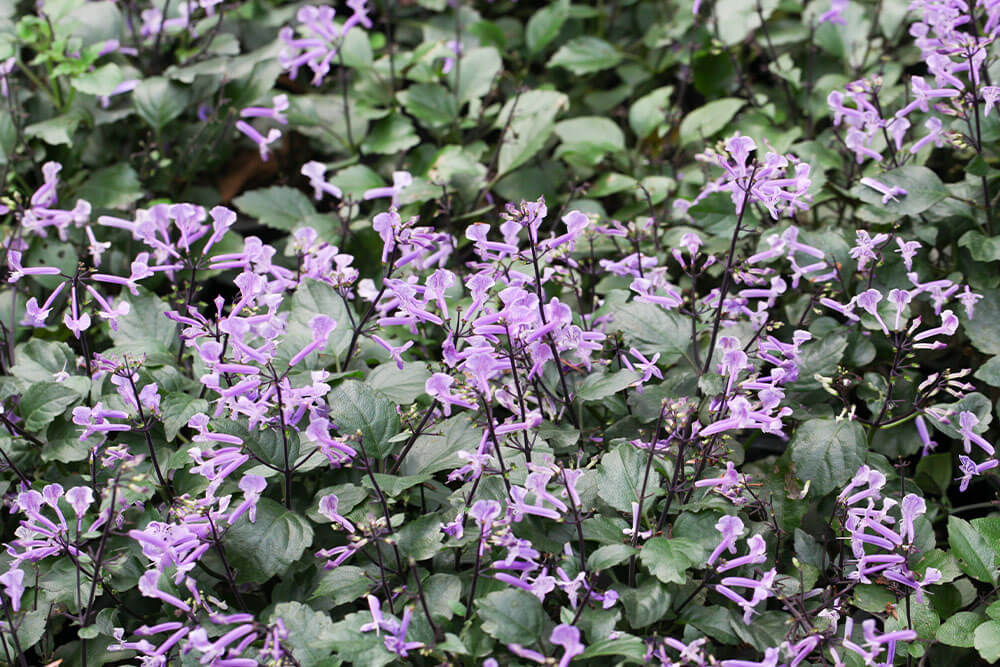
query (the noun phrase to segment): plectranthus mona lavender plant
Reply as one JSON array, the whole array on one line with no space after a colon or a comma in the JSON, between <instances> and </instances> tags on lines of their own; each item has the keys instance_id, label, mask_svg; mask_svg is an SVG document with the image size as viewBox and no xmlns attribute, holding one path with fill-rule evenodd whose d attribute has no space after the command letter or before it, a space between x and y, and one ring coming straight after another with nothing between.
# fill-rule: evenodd
<instances>
[{"instance_id":1,"label":"plectranthus mona lavender plant","mask_svg":"<svg viewBox=\"0 0 1000 667\"><path fill-rule=\"evenodd\" d=\"M1000 385L996 230L1000 3L921 0L911 3L716 1L589 4L348 2L338 6L204 1L175 3L37 2L30 15L0 18L0 195L0 267L0 487L7 510L0 567L0 659L4 664L277 666L646 664L753 667L929 665L1000 658L1000 559L994 407ZM116 146L118 163L103 162L101 147Z\"/></svg>"}]
</instances>

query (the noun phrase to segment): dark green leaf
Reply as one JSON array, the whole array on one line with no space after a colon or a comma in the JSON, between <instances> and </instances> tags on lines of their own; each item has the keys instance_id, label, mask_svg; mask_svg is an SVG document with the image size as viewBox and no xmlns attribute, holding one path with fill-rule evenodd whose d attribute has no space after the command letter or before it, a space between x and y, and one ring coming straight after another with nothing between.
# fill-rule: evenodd
<instances>
[{"instance_id":1,"label":"dark green leaf","mask_svg":"<svg viewBox=\"0 0 1000 667\"><path fill-rule=\"evenodd\" d=\"M459 467L462 463L456 453L461 450L474 451L479 443L482 433L466 415L460 414L451 417L434 428L433 432L422 435L418 438L400 467L401 475L408 476L422 474L430 474Z\"/></svg>"},{"instance_id":2,"label":"dark green leaf","mask_svg":"<svg viewBox=\"0 0 1000 667\"><path fill-rule=\"evenodd\" d=\"M498 173L503 174L509 173L526 162L545 145L553 130L555 118L561 110L568 106L568 97L561 93L549 90L534 90L523 93L508 101L500 112L495 125L503 130L505 128L498 158Z\"/></svg>"},{"instance_id":3,"label":"dark green leaf","mask_svg":"<svg viewBox=\"0 0 1000 667\"><path fill-rule=\"evenodd\" d=\"M372 616L368 611L349 614L342 620L334 624L330 637L338 658L348 664L370 667L380 667L395 661L397 656L386 650L383 637L377 635L373 632L361 632L361 627L372 622Z\"/></svg>"},{"instance_id":4,"label":"dark green leaf","mask_svg":"<svg viewBox=\"0 0 1000 667\"><path fill-rule=\"evenodd\" d=\"M305 518L267 498L258 500L255 523L251 523L247 514L240 518L225 535L224 544L228 558L236 569L238 581L263 583L275 575L286 571L291 564L297 561L313 541L313 528Z\"/></svg>"},{"instance_id":5,"label":"dark green leaf","mask_svg":"<svg viewBox=\"0 0 1000 667\"><path fill-rule=\"evenodd\" d=\"M624 443L604 455L598 468L598 491L600 498L616 509L623 512L631 512L632 503L638 501L644 475L646 458L645 453L638 450L630 444ZM660 477L654 466L650 472L646 487L647 493L659 486Z\"/></svg>"},{"instance_id":6,"label":"dark green leaf","mask_svg":"<svg viewBox=\"0 0 1000 667\"><path fill-rule=\"evenodd\" d=\"M540 638L546 618L541 603L535 596L521 589L507 589L491 593L476 600L479 616L483 621L483 628L488 634L504 643L518 643L524 645L530 645Z\"/></svg>"},{"instance_id":7,"label":"dark green leaf","mask_svg":"<svg viewBox=\"0 0 1000 667\"><path fill-rule=\"evenodd\" d=\"M269 188L249 191L235 198L233 202L238 209L247 216L257 219L261 224L279 230L290 231L302 226L311 226L322 232L331 228L331 222L328 217L319 215L310 199L301 191L285 186L275 186Z\"/></svg>"},{"instance_id":8,"label":"dark green leaf","mask_svg":"<svg viewBox=\"0 0 1000 667\"><path fill-rule=\"evenodd\" d=\"M629 658L634 661L643 662L646 654L646 645L640 638L628 635L616 637L615 639L607 639L593 643L580 655L580 659L586 659L603 656L613 656L617 658Z\"/></svg>"},{"instance_id":9,"label":"dark green leaf","mask_svg":"<svg viewBox=\"0 0 1000 667\"><path fill-rule=\"evenodd\" d=\"M703 143L722 130L746 103L742 98L724 98L722 99L714 100L686 115L680 126L680 139L683 144L696 143Z\"/></svg>"},{"instance_id":10,"label":"dark green leaf","mask_svg":"<svg viewBox=\"0 0 1000 667\"><path fill-rule=\"evenodd\" d=\"M670 106L670 100L673 93L673 86L666 86L654 90L634 102L629 111L629 124L640 140L649 136L658 128L665 125L667 113Z\"/></svg>"},{"instance_id":11,"label":"dark green leaf","mask_svg":"<svg viewBox=\"0 0 1000 667\"><path fill-rule=\"evenodd\" d=\"M568 16L569 0L557 0L536 11L528 21L525 31L525 40L530 54L536 54L548 45L559 33Z\"/></svg>"},{"instance_id":12,"label":"dark green leaf","mask_svg":"<svg viewBox=\"0 0 1000 667\"><path fill-rule=\"evenodd\" d=\"M703 556L703 550L699 544L683 538L670 539L665 537L656 537L646 542L640 553L640 559L643 565L658 579L664 583L684 584L687 580L685 573L687 569L699 562Z\"/></svg>"},{"instance_id":13,"label":"dark green leaf","mask_svg":"<svg viewBox=\"0 0 1000 667\"><path fill-rule=\"evenodd\" d=\"M587 560L587 565L590 570L598 571L610 568L626 560L631 556L639 552L638 550L626 544L614 544L603 546L589 554Z\"/></svg>"},{"instance_id":14,"label":"dark green leaf","mask_svg":"<svg viewBox=\"0 0 1000 667\"><path fill-rule=\"evenodd\" d=\"M315 590L309 599L326 598L332 598L336 605L347 604L363 597L376 585L373 581L366 577L363 569L354 566L342 565L332 570L326 570L322 572Z\"/></svg>"},{"instance_id":15,"label":"dark green leaf","mask_svg":"<svg viewBox=\"0 0 1000 667\"><path fill-rule=\"evenodd\" d=\"M997 560L995 551L981 534L968 522L956 516L948 516L948 536L949 544L954 554L958 558L960 568L969 576L979 581L997 584Z\"/></svg>"},{"instance_id":16,"label":"dark green leaf","mask_svg":"<svg viewBox=\"0 0 1000 667\"><path fill-rule=\"evenodd\" d=\"M43 382L32 385L21 397L20 404L20 412L25 421L23 426L30 433L43 433L50 423L67 409L81 400L80 394L61 383L53 382Z\"/></svg>"},{"instance_id":17,"label":"dark green leaf","mask_svg":"<svg viewBox=\"0 0 1000 667\"><path fill-rule=\"evenodd\" d=\"M622 56L615 47L603 40L592 36L581 36L571 40L558 49L548 63L548 67L564 67L578 76L614 67L621 61Z\"/></svg>"},{"instance_id":18,"label":"dark green leaf","mask_svg":"<svg viewBox=\"0 0 1000 667\"><path fill-rule=\"evenodd\" d=\"M621 597L626 613L626 617L631 627L637 630L648 626L660 620L666 614L671 602L671 596L666 587L654 578L647 578L637 589L626 589L621 592Z\"/></svg>"},{"instance_id":19,"label":"dark green leaf","mask_svg":"<svg viewBox=\"0 0 1000 667\"><path fill-rule=\"evenodd\" d=\"M992 620L983 623L975 629L973 637L973 643L976 649L985 661L992 664L1000 659L1000 622Z\"/></svg>"},{"instance_id":20,"label":"dark green leaf","mask_svg":"<svg viewBox=\"0 0 1000 667\"><path fill-rule=\"evenodd\" d=\"M402 153L419 144L420 140L411 121L405 116L401 114L393 114L381 120L374 125L371 131L362 144L362 148L366 153L389 154Z\"/></svg>"},{"instance_id":21,"label":"dark green leaf","mask_svg":"<svg viewBox=\"0 0 1000 667\"><path fill-rule=\"evenodd\" d=\"M577 388L577 398L583 401L599 401L615 394L632 385L642 377L641 372L625 369L606 374L594 373L586 377Z\"/></svg>"},{"instance_id":22,"label":"dark green leaf","mask_svg":"<svg viewBox=\"0 0 1000 667\"><path fill-rule=\"evenodd\" d=\"M89 201L94 208L114 208L121 209L126 208L140 199L144 196L144 191L136 173L128 163L119 163L114 165L100 169L91 174L77 192L79 198Z\"/></svg>"},{"instance_id":23,"label":"dark green leaf","mask_svg":"<svg viewBox=\"0 0 1000 667\"><path fill-rule=\"evenodd\" d=\"M149 77L140 82L133 93L133 100L138 115L156 131L160 131L183 113L190 99L189 90L162 77Z\"/></svg>"},{"instance_id":24,"label":"dark green leaf","mask_svg":"<svg viewBox=\"0 0 1000 667\"><path fill-rule=\"evenodd\" d=\"M811 483L810 489L818 495L823 495L840 488L850 480L864 462L867 446L863 428L857 422L831 419L814 419L801 424L795 433L789 445L790 456L795 465L796 476L802 481Z\"/></svg>"},{"instance_id":25,"label":"dark green leaf","mask_svg":"<svg viewBox=\"0 0 1000 667\"><path fill-rule=\"evenodd\" d=\"M986 619L980 614L966 611L954 614L939 626L935 634L935 639L943 644L963 648L971 648L974 644L974 630Z\"/></svg>"},{"instance_id":26,"label":"dark green leaf","mask_svg":"<svg viewBox=\"0 0 1000 667\"><path fill-rule=\"evenodd\" d=\"M407 112L419 120L427 127L434 128L449 124L458 114L455 96L444 87L438 84L420 83L412 86L397 95Z\"/></svg>"},{"instance_id":27,"label":"dark green leaf","mask_svg":"<svg viewBox=\"0 0 1000 667\"><path fill-rule=\"evenodd\" d=\"M334 625L328 613L315 611L303 603L294 601L276 604L271 614L270 622L274 623L280 618L288 631L288 638L283 640L282 646L290 648L297 664L303 667L316 667L329 664L325 661L334 653Z\"/></svg>"},{"instance_id":28,"label":"dark green leaf","mask_svg":"<svg viewBox=\"0 0 1000 667\"><path fill-rule=\"evenodd\" d=\"M360 433L363 445L369 456L380 459L386 456L393 446L388 440L399 432L399 419L394 404L362 382L349 380L336 387L327 397L330 408L330 418L333 424L337 426L340 436Z\"/></svg>"},{"instance_id":29,"label":"dark green leaf","mask_svg":"<svg viewBox=\"0 0 1000 667\"><path fill-rule=\"evenodd\" d=\"M114 90L124 79L124 75L118 65L114 63L107 63L91 71L72 78L71 83L74 89L82 93L98 96L106 96L111 94Z\"/></svg>"},{"instance_id":30,"label":"dark green leaf","mask_svg":"<svg viewBox=\"0 0 1000 667\"><path fill-rule=\"evenodd\" d=\"M161 407L162 413L162 420L167 440L171 441L175 439L180 429L184 428L191 417L198 413L204 413L208 411L208 404L206 400L192 396L185 393L175 392L169 394L163 399Z\"/></svg>"},{"instance_id":31,"label":"dark green leaf","mask_svg":"<svg viewBox=\"0 0 1000 667\"><path fill-rule=\"evenodd\" d=\"M630 302L614 311L614 320L610 328L622 332L628 345L635 347L647 357L660 352L659 364L664 365L671 365L684 356L690 342L690 322L676 313L667 311L655 305L641 302Z\"/></svg>"},{"instance_id":32,"label":"dark green leaf","mask_svg":"<svg viewBox=\"0 0 1000 667\"><path fill-rule=\"evenodd\" d=\"M440 550L444 534L441 530L441 518L433 513L406 522L398 534L398 547L403 556L419 561L431 558Z\"/></svg>"}]
</instances>

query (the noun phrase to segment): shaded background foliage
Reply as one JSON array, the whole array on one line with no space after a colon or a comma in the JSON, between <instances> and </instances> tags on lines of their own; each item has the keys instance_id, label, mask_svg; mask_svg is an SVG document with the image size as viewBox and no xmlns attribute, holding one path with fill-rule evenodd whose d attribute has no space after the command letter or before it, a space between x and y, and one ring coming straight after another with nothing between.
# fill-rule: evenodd
<instances>
[{"instance_id":1,"label":"shaded background foliage","mask_svg":"<svg viewBox=\"0 0 1000 667\"><path fill-rule=\"evenodd\" d=\"M997 478L987 473L968 491L953 483L970 429L932 420L932 436L920 434L914 415L975 413L977 435L989 439L1000 382L995 208L998 113L948 118L942 146L909 154L880 131L866 143L886 158L864 163L847 144L828 95L860 86L890 116L912 100L911 76L929 76L925 57L908 32L919 12L904 1L850 2L838 21L819 21L831 5L772 0L688 2L378 2L369 9L373 27L348 32L320 86L304 66L295 79L281 62L280 28L298 23L300 4L240 2L193 7L193 22L143 34L145 2L0 2L0 54L9 91L0 114L0 150L9 236L28 240L22 263L75 275L91 241L79 225L62 234L30 234L21 216L45 182L42 164L60 162L59 202L89 201L93 220L169 202L231 206L240 216L213 252L239 254L252 235L277 248L274 263L296 272L303 261L293 233L306 227L353 258L353 267L377 289L388 277L385 241L371 221L395 203L402 217L458 238L451 268L483 259L465 229L475 221L498 222L506 204L543 199L549 208L539 238L560 235L565 215L576 210L622 235L592 233L566 260L548 257L545 295L571 305L575 324L611 319L595 370L576 360L550 364L543 383L555 388L531 434L563 470L582 470L581 505L557 521L531 516L517 527L552 571L561 566L583 601L553 601L487 576L469 510L479 482L449 486L449 476L495 422L457 371L473 416L444 416L426 384L445 356L444 335L394 333L389 346L414 341L402 368L371 338L365 301L318 282L297 283L282 308L292 323L282 362L307 343L317 314L338 321L308 370L330 370L326 415L361 457L342 467L291 466L319 448L296 428L255 429L245 419L212 421L212 430L239 439L258 467L279 471L256 504L256 520L241 519L212 543L199 583L231 607L251 611L261 638L284 621L287 664L382 664L405 656L362 628L376 617L364 596L401 599L412 615L410 661L473 664L571 654L552 628L577 627L581 661L680 659L664 637L703 647L720 659L756 661L770 649L823 665L836 645L845 661L864 662L842 648L846 617L915 632L918 640L900 644L895 663L1000 657L1000 608L995 600L1000 550L993 510ZM177 493L193 503L207 483L191 470L192 416L210 411L200 376L208 368L162 313L223 296L230 305L242 296L233 270L202 265L195 280L159 273L145 281L115 330L96 326L89 341L61 325L22 327L28 297L44 300L61 278L39 274L0 293L5 349L6 488L12 507L29 484L92 485L99 507L125 498L119 525L84 536L91 564L106 572L99 585L66 555L38 563L20 610L7 607L20 642L4 634L9 660L122 661L114 629L181 617L136 586L148 564L129 531L176 517ZM639 302L629 291L635 269L608 268L638 252L665 266L691 233L703 244L687 255L720 259L697 278L671 264L669 276L692 304L727 283L735 265L791 227L718 191L686 207L718 177L716 163L695 157L737 132L756 141L756 155L790 153L811 166L808 209L793 214L803 244L820 249L839 285L804 283L773 298L771 329L787 343L796 327L811 332L785 399L791 413L784 434L737 429L718 446L653 456L668 406L675 426L718 423L726 373L708 368L715 341L711 308L688 314ZM887 581L848 583L842 491L863 464L883 473L893 488L927 500L908 567L943 574L924 602ZM860 231L923 243L914 265L922 280L949 279L984 296L943 349L907 352L868 315L860 325L817 308L819 300L905 286L910 267L887 244L866 262ZM159 412L110 440L142 455L116 476L99 469L95 445L81 440L72 409L122 397L90 368L94 352L139 363L137 387L155 383L163 397ZM754 535L772 534L767 564L779 570L784 586L749 626L719 593L707 560L719 543L718 519L741 513ZM386 515L363 558L326 570L312 552L346 543L320 498L337 497L332 514L358 525ZM145 244L124 229L102 228L103 272L123 277ZM247 107L272 107L285 94L287 123L246 117L260 133L281 130L265 154L236 124ZM694 484L724 475L728 461L750 476L743 504ZM343 196L317 198L301 166L315 159ZM509 476L488 471L481 495L506 504ZM622 363L633 346L664 376L654 381ZM509 462L515 485L525 485L527 446ZM985 45L984 80L1000 81L993 43ZM467 524L464 539L441 533L459 510ZM861 177L907 192L887 201ZM944 378L934 397L918 386L935 372ZM365 192L395 183L392 198L366 199ZM4 541L19 537L14 517L4 520ZM984 23L996 4L980 3L973 9ZM214 642L229 627L205 621ZM233 478L224 489L238 499L246 492ZM498 418L517 422L515 411L497 405ZM180 19L179 3L165 3L167 18ZM449 293L453 305L470 301L460 289ZM940 313L920 304L927 326ZM499 541L486 554L500 561Z\"/></svg>"}]
</instances>

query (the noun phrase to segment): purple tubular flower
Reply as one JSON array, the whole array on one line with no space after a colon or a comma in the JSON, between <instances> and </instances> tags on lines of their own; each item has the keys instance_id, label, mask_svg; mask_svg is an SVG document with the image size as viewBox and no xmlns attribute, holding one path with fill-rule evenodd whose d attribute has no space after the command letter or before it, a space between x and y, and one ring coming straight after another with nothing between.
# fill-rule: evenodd
<instances>
[{"instance_id":1,"label":"purple tubular flower","mask_svg":"<svg viewBox=\"0 0 1000 667\"><path fill-rule=\"evenodd\" d=\"M270 129L266 137L245 121L240 120L235 123L236 129L243 133L257 144L261 159L266 162L269 157L269 145L280 139L282 135L281 131L275 128Z\"/></svg>"},{"instance_id":2,"label":"purple tubular flower","mask_svg":"<svg viewBox=\"0 0 1000 667\"><path fill-rule=\"evenodd\" d=\"M244 492L245 496L244 500L230 515L227 521L230 526L245 513L248 513L248 517L251 523L254 523L256 518L256 505L267 485L266 479L258 475L249 473L244 475L239 484L239 488Z\"/></svg>"},{"instance_id":3,"label":"purple tubular flower","mask_svg":"<svg viewBox=\"0 0 1000 667\"><path fill-rule=\"evenodd\" d=\"M716 528L722 535L722 541L718 544L709 557L707 561L707 565L713 565L723 552L727 550L731 553L736 553L736 540L745 533L745 528L743 522L736 516L727 515L720 518L716 524Z\"/></svg>"},{"instance_id":4,"label":"purple tubular flower","mask_svg":"<svg viewBox=\"0 0 1000 667\"><path fill-rule=\"evenodd\" d=\"M907 194L906 190L897 186L889 186L873 178L865 177L860 180L860 183L869 187L877 191L883 195L881 203L886 204L890 201L898 201L896 196L903 196Z\"/></svg>"},{"instance_id":5,"label":"purple tubular flower","mask_svg":"<svg viewBox=\"0 0 1000 667\"><path fill-rule=\"evenodd\" d=\"M24 577L24 571L13 565L7 572L0 576L0 582L4 587L4 593L10 602L12 610L16 612L20 610L22 597L25 590L23 583Z\"/></svg>"},{"instance_id":6,"label":"purple tubular flower","mask_svg":"<svg viewBox=\"0 0 1000 667\"><path fill-rule=\"evenodd\" d=\"M580 633L579 629L572 625L566 624L560 624L554 628L550 636L550 643L563 647L564 653L559 662L557 667L567 667L573 658L583 653L586 647L580 642Z\"/></svg>"},{"instance_id":7,"label":"purple tubular flower","mask_svg":"<svg viewBox=\"0 0 1000 667\"><path fill-rule=\"evenodd\" d=\"M778 667L779 653L778 649L773 647L766 650L763 661L752 661L739 659L733 660L724 660L720 663L721 667Z\"/></svg>"},{"instance_id":8,"label":"purple tubular flower","mask_svg":"<svg viewBox=\"0 0 1000 667\"><path fill-rule=\"evenodd\" d=\"M140 577L138 587L141 594L147 597L151 597L159 599L185 612L189 612L192 608L187 603L174 596L164 592L158 589L158 583L160 572L154 569L146 572Z\"/></svg>"},{"instance_id":9,"label":"purple tubular flower","mask_svg":"<svg viewBox=\"0 0 1000 667\"><path fill-rule=\"evenodd\" d=\"M831 0L830 9L819 16L817 20L818 25L826 22L842 25L846 25L846 20L843 16L849 5L848 0Z\"/></svg>"},{"instance_id":10,"label":"purple tubular flower","mask_svg":"<svg viewBox=\"0 0 1000 667\"><path fill-rule=\"evenodd\" d=\"M387 197L391 198L391 208L398 208L399 204L399 197L402 191L412 183L412 175L406 171L397 171L393 173L393 185L391 186L369 189L363 193L363 199L368 200Z\"/></svg>"},{"instance_id":11,"label":"purple tubular flower","mask_svg":"<svg viewBox=\"0 0 1000 667\"><path fill-rule=\"evenodd\" d=\"M328 494L320 499L318 512L331 521L338 524L348 532L352 534L355 530L354 525L347 519L338 513L339 498L334 494Z\"/></svg>"}]
</instances>

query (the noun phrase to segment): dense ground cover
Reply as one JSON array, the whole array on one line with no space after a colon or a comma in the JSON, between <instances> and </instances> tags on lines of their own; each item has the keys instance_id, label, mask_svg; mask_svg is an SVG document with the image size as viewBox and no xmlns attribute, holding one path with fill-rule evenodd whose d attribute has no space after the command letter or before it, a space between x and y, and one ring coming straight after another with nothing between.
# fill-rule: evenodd
<instances>
[{"instance_id":1,"label":"dense ground cover","mask_svg":"<svg viewBox=\"0 0 1000 667\"><path fill-rule=\"evenodd\" d=\"M0 659L10 664L274 665L415 664L915 665L1000 660L1000 531L993 415L1000 388L1000 230L996 230L1000 1L715 0L520 3L417 0L319 6L251 1L0 1L0 162L3 288L0 292L0 486L5 504L0 561Z\"/></svg>"}]
</instances>

